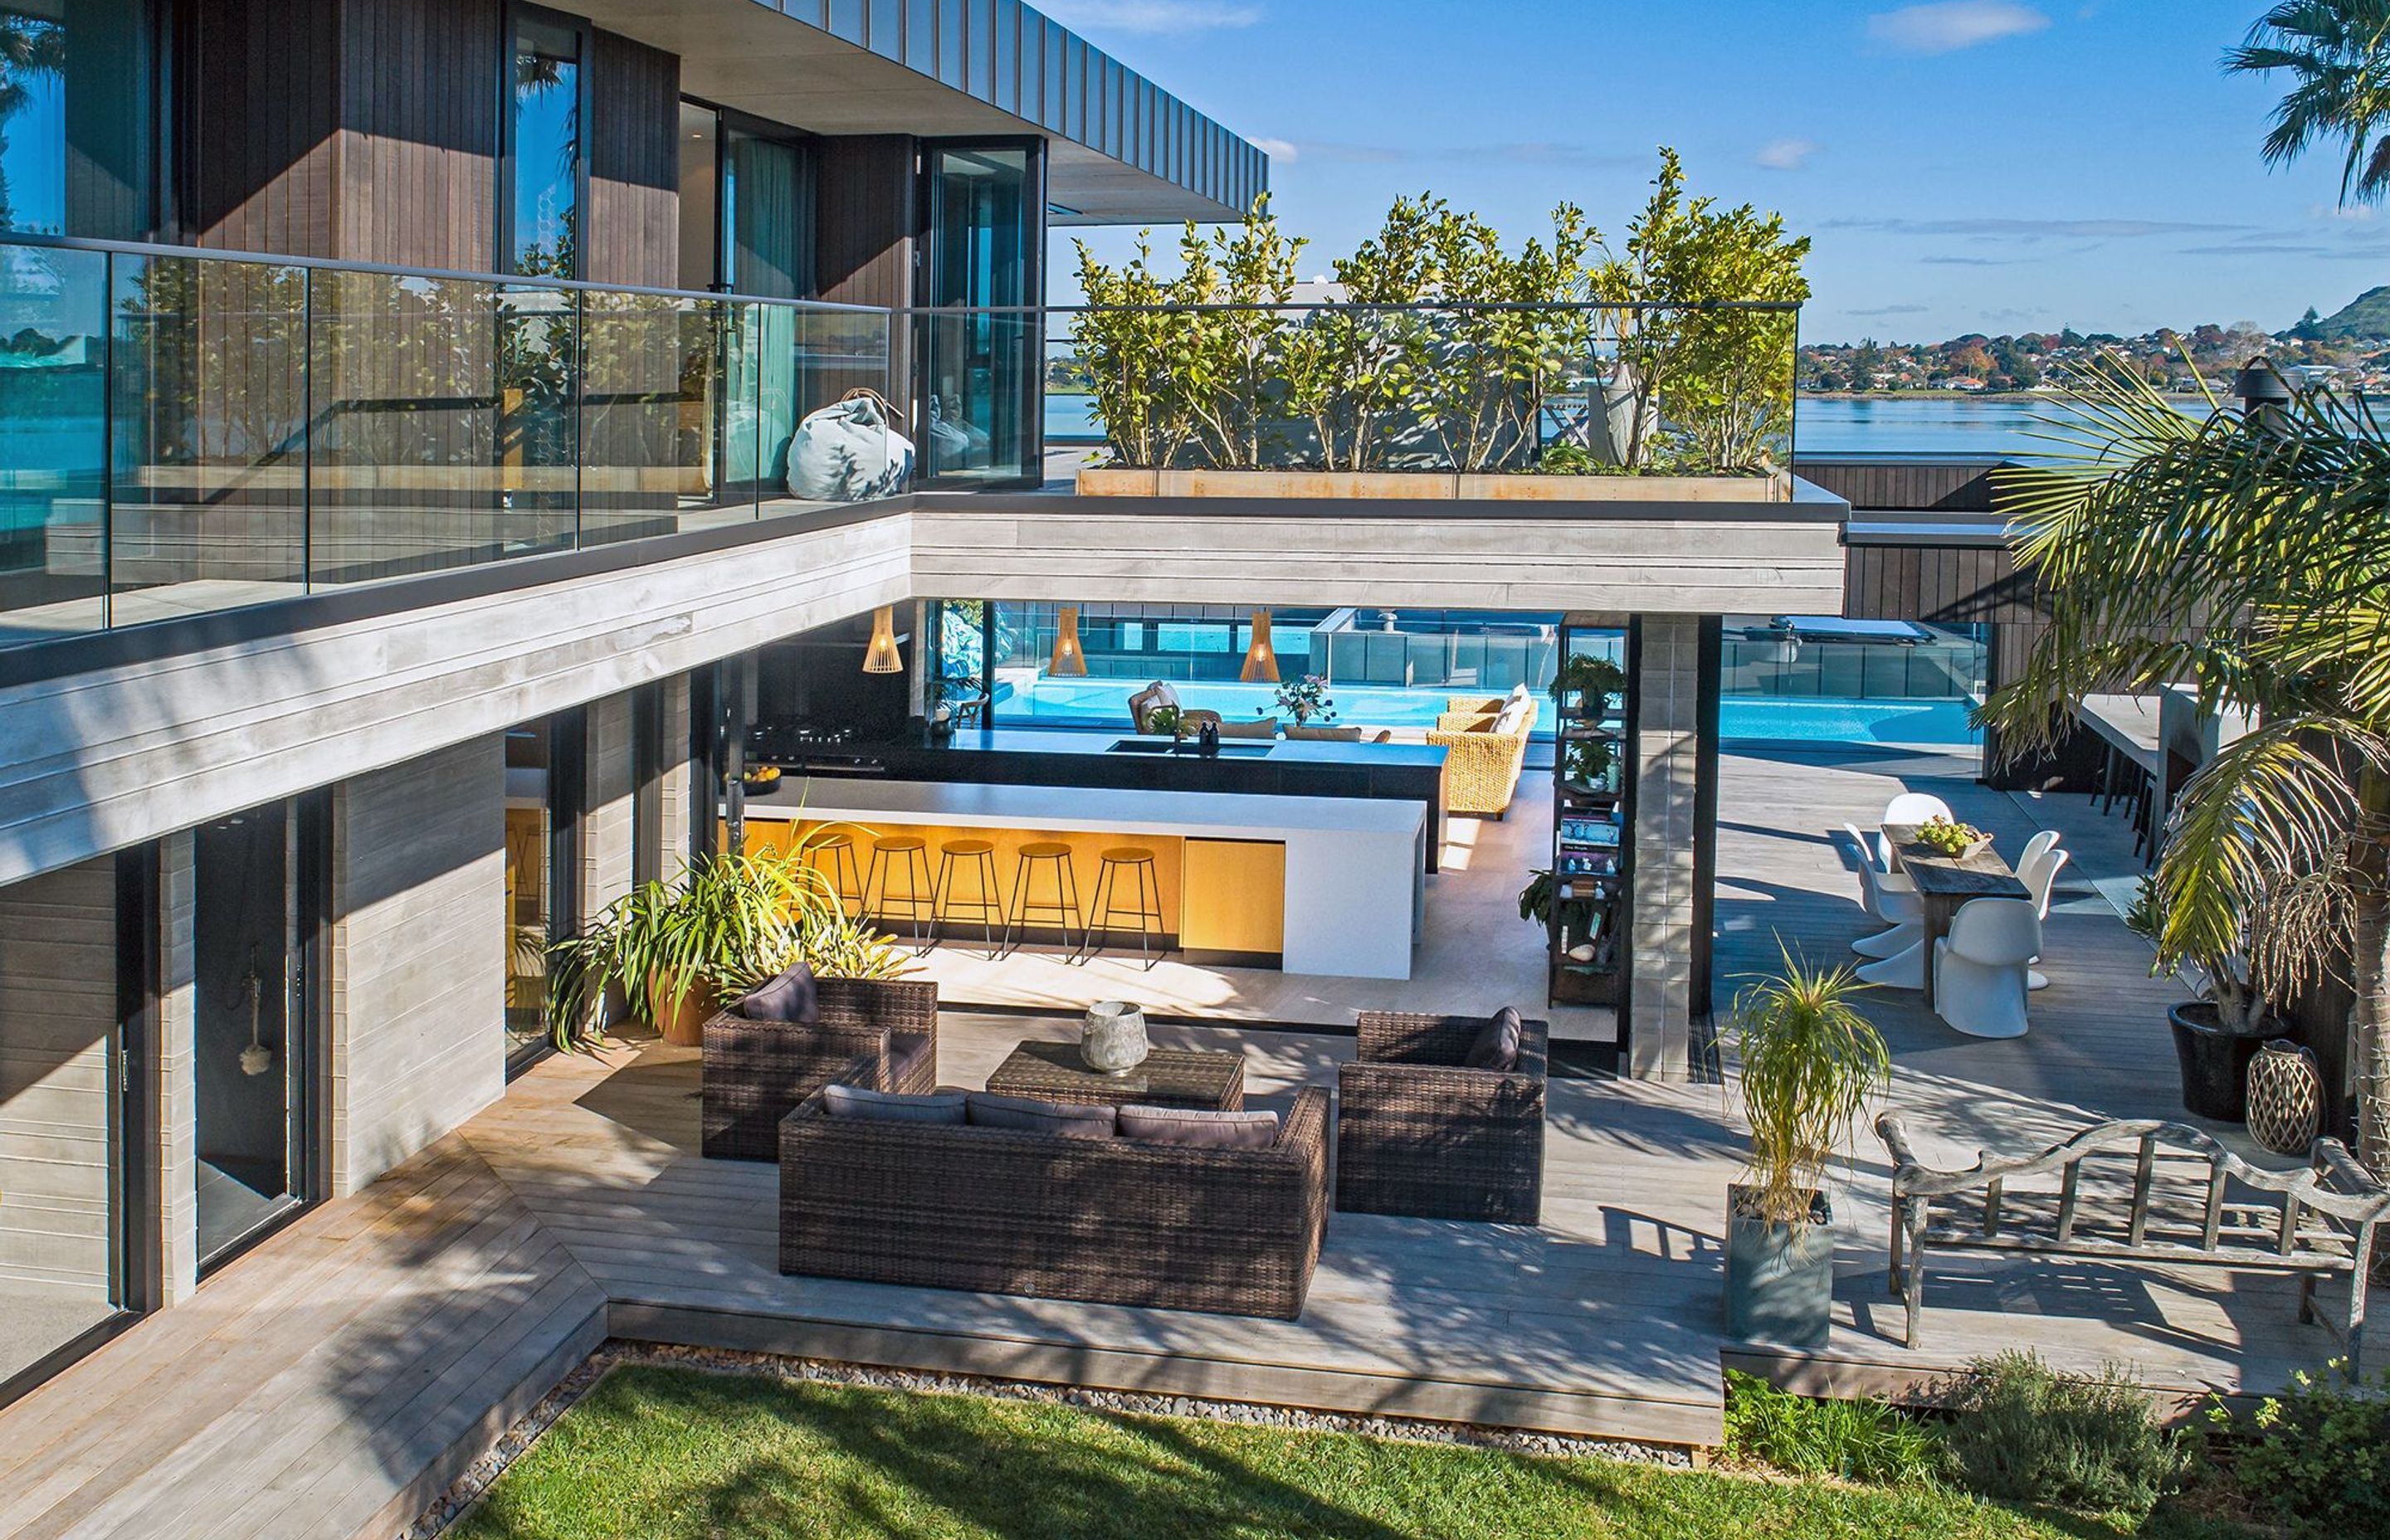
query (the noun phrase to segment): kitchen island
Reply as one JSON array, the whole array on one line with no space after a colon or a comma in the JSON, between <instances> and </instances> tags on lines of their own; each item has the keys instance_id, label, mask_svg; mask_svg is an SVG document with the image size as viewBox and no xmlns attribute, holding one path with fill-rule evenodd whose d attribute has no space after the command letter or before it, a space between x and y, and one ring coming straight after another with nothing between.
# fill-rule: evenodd
<instances>
[{"instance_id":1,"label":"kitchen island","mask_svg":"<svg viewBox=\"0 0 2390 1540\"><path fill-rule=\"evenodd\" d=\"M811 829L835 823L853 838L860 868L867 873L878 837L899 834L925 839L933 873L942 841L973 838L993 842L999 893L1011 895L1022 842L1065 842L1082 904L1092 901L1100 851L1127 843L1153 850L1161 892L1163 941L1195 960L1278 968L1291 972L1407 980L1424 920L1428 812L1415 800L871 779L792 776L743 802L747 849L785 849ZM977 918L945 926L950 936L976 943L983 933ZM909 918L900 908L883 927L904 933ZM1033 940L1060 940L1049 924L1031 929ZM1133 930L1115 932L1112 944L1137 945Z\"/></svg>"}]
</instances>

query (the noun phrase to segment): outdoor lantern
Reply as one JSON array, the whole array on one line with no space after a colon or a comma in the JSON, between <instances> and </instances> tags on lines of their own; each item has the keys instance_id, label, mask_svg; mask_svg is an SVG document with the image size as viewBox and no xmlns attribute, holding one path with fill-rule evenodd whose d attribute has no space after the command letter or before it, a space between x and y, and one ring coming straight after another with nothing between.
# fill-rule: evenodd
<instances>
[{"instance_id":1,"label":"outdoor lantern","mask_svg":"<svg viewBox=\"0 0 2390 1540\"><path fill-rule=\"evenodd\" d=\"M881 606L873 612L871 633L862 667L864 674L889 674L902 673L903 666L893 627L893 606Z\"/></svg>"},{"instance_id":2,"label":"outdoor lantern","mask_svg":"<svg viewBox=\"0 0 2390 1540\"><path fill-rule=\"evenodd\" d=\"M1080 638L1077 607L1073 605L1058 606L1056 640L1047 671L1052 676L1085 676L1087 671Z\"/></svg>"},{"instance_id":3,"label":"outdoor lantern","mask_svg":"<svg viewBox=\"0 0 2390 1540\"><path fill-rule=\"evenodd\" d=\"M2270 360L2261 355L2251 359L2235 376L2229 392L2242 402L2244 425L2278 433L2287 428L2287 409L2294 395L2291 387Z\"/></svg>"},{"instance_id":4,"label":"outdoor lantern","mask_svg":"<svg viewBox=\"0 0 2390 1540\"><path fill-rule=\"evenodd\" d=\"M1252 638L1244 659L1240 677L1242 682L1278 683L1280 675L1271 638L1271 611L1266 608L1253 610L1251 624Z\"/></svg>"}]
</instances>

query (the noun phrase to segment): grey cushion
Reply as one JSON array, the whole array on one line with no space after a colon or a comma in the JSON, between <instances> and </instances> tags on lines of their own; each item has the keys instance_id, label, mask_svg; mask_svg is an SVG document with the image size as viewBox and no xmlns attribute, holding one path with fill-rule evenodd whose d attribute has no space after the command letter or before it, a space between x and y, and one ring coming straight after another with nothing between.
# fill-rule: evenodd
<instances>
[{"instance_id":1,"label":"grey cushion","mask_svg":"<svg viewBox=\"0 0 2390 1540\"><path fill-rule=\"evenodd\" d=\"M929 1033L894 1033L891 1034L887 1054L887 1066L890 1084L900 1084L921 1058L932 1050L932 1039Z\"/></svg>"},{"instance_id":2,"label":"grey cushion","mask_svg":"<svg viewBox=\"0 0 2390 1540\"><path fill-rule=\"evenodd\" d=\"M969 1095L967 1120L972 1125L1071 1137L1110 1139L1115 1135L1115 1115L1112 1106L1056 1103L1035 1098L1009 1097L981 1092Z\"/></svg>"},{"instance_id":3,"label":"grey cushion","mask_svg":"<svg viewBox=\"0 0 2390 1540\"><path fill-rule=\"evenodd\" d=\"M825 1111L829 1117L871 1121L903 1122L959 1126L966 1123L966 1097L957 1091L926 1095L902 1095L833 1083L823 1087Z\"/></svg>"},{"instance_id":4,"label":"grey cushion","mask_svg":"<svg viewBox=\"0 0 2390 1540\"><path fill-rule=\"evenodd\" d=\"M1490 1019L1472 1042L1462 1062L1466 1068L1506 1072L1515 1068L1520 1051L1523 1027L1521 1015L1515 1007L1505 1007Z\"/></svg>"},{"instance_id":5,"label":"grey cushion","mask_svg":"<svg viewBox=\"0 0 2390 1540\"><path fill-rule=\"evenodd\" d=\"M809 1024L818 1021L814 973L808 965L801 962L743 996L737 1005L738 1014L753 1020Z\"/></svg>"},{"instance_id":6,"label":"grey cushion","mask_svg":"<svg viewBox=\"0 0 2390 1540\"><path fill-rule=\"evenodd\" d=\"M1275 1146L1279 1125L1279 1114L1273 1111L1228 1111L1129 1105L1118 1109L1117 1121L1122 1137L1150 1143L1189 1148L1265 1149Z\"/></svg>"}]
</instances>

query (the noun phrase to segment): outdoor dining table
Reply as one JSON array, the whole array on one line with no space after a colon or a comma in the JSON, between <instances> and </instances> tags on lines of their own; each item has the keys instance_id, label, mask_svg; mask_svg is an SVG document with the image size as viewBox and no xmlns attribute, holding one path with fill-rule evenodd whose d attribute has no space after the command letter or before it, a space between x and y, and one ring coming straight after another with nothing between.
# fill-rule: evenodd
<instances>
[{"instance_id":1,"label":"outdoor dining table","mask_svg":"<svg viewBox=\"0 0 2390 1540\"><path fill-rule=\"evenodd\" d=\"M1948 933L1952 918L1960 905L1975 898L2031 898L2031 892L1992 846L1967 856L1952 857L1919 841L1920 825L1886 823L1882 826L1893 868L1904 872L1913 882L1922 908L1921 969L1924 1003L1930 1009L1934 1004L1934 949L1936 942Z\"/></svg>"}]
</instances>

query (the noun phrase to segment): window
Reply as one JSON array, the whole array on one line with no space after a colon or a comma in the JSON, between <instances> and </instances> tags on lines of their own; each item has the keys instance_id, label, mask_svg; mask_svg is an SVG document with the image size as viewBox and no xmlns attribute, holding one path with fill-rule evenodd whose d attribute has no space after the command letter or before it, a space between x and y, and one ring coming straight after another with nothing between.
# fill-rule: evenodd
<instances>
[{"instance_id":1,"label":"window","mask_svg":"<svg viewBox=\"0 0 2390 1540\"><path fill-rule=\"evenodd\" d=\"M804 135L794 130L747 120L700 102L683 101L680 121L680 287L780 299L805 298L813 292L814 194L812 158Z\"/></svg>"},{"instance_id":2,"label":"window","mask_svg":"<svg viewBox=\"0 0 2390 1540\"><path fill-rule=\"evenodd\" d=\"M581 905L579 828L585 791L586 714L577 709L508 731L505 738L506 1054L509 1075L543 1055L549 1039L546 990L547 946L576 932Z\"/></svg>"},{"instance_id":3,"label":"window","mask_svg":"<svg viewBox=\"0 0 2390 1540\"><path fill-rule=\"evenodd\" d=\"M585 157L585 32L576 22L525 9L515 14L510 60L507 148L509 169L501 185L506 200L500 223L505 250L501 269L531 276L570 277L580 276L579 223Z\"/></svg>"},{"instance_id":4,"label":"window","mask_svg":"<svg viewBox=\"0 0 2390 1540\"><path fill-rule=\"evenodd\" d=\"M32 233L111 238L141 238L150 233L154 156L149 6L145 0L0 0L0 228Z\"/></svg>"},{"instance_id":5,"label":"window","mask_svg":"<svg viewBox=\"0 0 2390 1540\"><path fill-rule=\"evenodd\" d=\"M678 133L679 201L679 288L703 291L717 284L720 181L720 113L704 104L684 101L680 108Z\"/></svg>"},{"instance_id":6,"label":"window","mask_svg":"<svg viewBox=\"0 0 2390 1540\"><path fill-rule=\"evenodd\" d=\"M1037 259L1044 234L1043 167L1037 148L1020 145L936 145L928 151L930 253L924 303L933 306L993 307L989 314L935 316L928 328L920 416L924 459L934 479L991 482L1041 480L1042 438L1035 417L1042 348L1034 315L1008 308L1034 304L1042 289Z\"/></svg>"}]
</instances>

